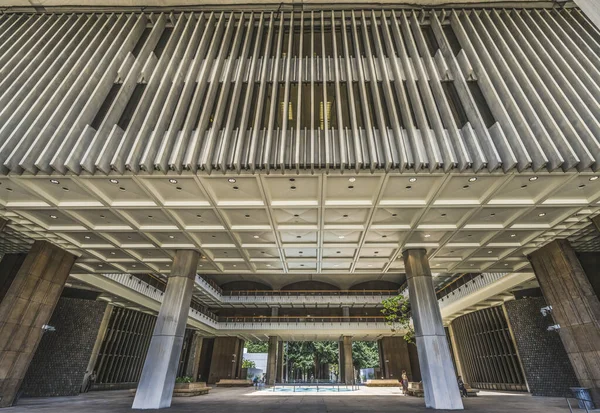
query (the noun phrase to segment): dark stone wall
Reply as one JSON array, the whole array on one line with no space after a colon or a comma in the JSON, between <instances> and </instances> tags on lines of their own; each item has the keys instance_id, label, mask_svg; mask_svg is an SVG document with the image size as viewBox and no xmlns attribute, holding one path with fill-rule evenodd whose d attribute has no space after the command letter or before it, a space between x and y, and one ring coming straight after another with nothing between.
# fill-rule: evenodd
<instances>
[{"instance_id":1,"label":"dark stone wall","mask_svg":"<svg viewBox=\"0 0 600 413\"><path fill-rule=\"evenodd\" d=\"M583 253L577 253L577 256L591 284L594 291L599 298L600 296L600 254L596 252L585 252Z\"/></svg>"},{"instance_id":2,"label":"dark stone wall","mask_svg":"<svg viewBox=\"0 0 600 413\"><path fill-rule=\"evenodd\" d=\"M63 297L59 299L48 325L55 327L57 331L44 333L24 379L21 389L24 396L38 397L49 396L66 396L75 395L79 393L82 382L106 307L107 302L76 298Z\"/></svg>"},{"instance_id":3,"label":"dark stone wall","mask_svg":"<svg viewBox=\"0 0 600 413\"><path fill-rule=\"evenodd\" d=\"M546 331L548 326L554 324L551 316L543 317L540 312L541 308L547 305L543 297L533 297L510 301L505 304L506 311L514 336L530 391L535 396L552 396L561 397L570 395L569 387L575 387L579 385L571 364L558 333Z\"/></svg>"}]
</instances>

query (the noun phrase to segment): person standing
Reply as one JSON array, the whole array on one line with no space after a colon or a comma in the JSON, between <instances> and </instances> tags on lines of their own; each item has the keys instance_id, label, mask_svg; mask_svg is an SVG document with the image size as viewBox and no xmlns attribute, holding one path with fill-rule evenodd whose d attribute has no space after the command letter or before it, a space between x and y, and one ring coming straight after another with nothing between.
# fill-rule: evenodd
<instances>
[{"instance_id":1,"label":"person standing","mask_svg":"<svg viewBox=\"0 0 600 413\"><path fill-rule=\"evenodd\" d=\"M402 370L401 378L401 382L402 386L403 394L406 395L408 390L408 376L405 370Z\"/></svg>"},{"instance_id":2,"label":"person standing","mask_svg":"<svg viewBox=\"0 0 600 413\"><path fill-rule=\"evenodd\" d=\"M465 385L463 381L461 376L458 376L457 383L458 381L458 386L462 397L468 397L468 393Z\"/></svg>"}]
</instances>

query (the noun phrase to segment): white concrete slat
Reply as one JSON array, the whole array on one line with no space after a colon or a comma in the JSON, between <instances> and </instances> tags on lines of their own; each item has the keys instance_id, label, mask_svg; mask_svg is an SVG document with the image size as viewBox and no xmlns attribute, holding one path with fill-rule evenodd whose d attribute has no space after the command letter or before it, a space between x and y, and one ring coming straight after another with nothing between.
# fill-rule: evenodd
<instances>
[{"instance_id":1,"label":"white concrete slat","mask_svg":"<svg viewBox=\"0 0 600 413\"><path fill-rule=\"evenodd\" d=\"M211 68L210 82L199 118L196 124L195 131L189 144L183 161L184 167L189 170L196 172L198 168L198 160L200 152L204 144L208 127L211 121L217 94L221 85L220 79L222 74L222 69L226 59L228 51L227 47L221 47L215 62ZM235 17L230 13L225 32L222 39L220 39L223 43L227 44L231 41L235 27Z\"/></svg>"},{"instance_id":2,"label":"white concrete slat","mask_svg":"<svg viewBox=\"0 0 600 413\"><path fill-rule=\"evenodd\" d=\"M412 66L412 62L405 47L405 41L404 37L407 30L402 23L402 14L400 17L401 22L399 22L395 11L391 11L391 22L392 32L395 43L395 48L398 52L406 79L405 83L408 97L407 102L415 116L417 129L415 133L417 141L421 141L425 149L426 159L419 159L415 156L421 164L431 171L438 169L444 161L440 150L439 143L435 136L432 136L417 83L416 74ZM411 124L414 121L410 119ZM410 108L408 113L411 113Z\"/></svg>"},{"instance_id":3,"label":"white concrete slat","mask_svg":"<svg viewBox=\"0 0 600 413\"><path fill-rule=\"evenodd\" d=\"M102 41L99 47L93 51L92 56L81 70L81 65L76 64L63 81L40 115L36 122L27 132L28 137L34 136L33 144L26 147L22 145L9 156L4 163L12 169L19 168L34 173L38 172L35 164L38 160L41 153L46 149L48 142L63 122L64 118L67 114L101 61L106 57L106 53L113 41L120 33L124 36L123 26L129 18L126 14L121 14ZM45 160L49 162L50 158Z\"/></svg>"},{"instance_id":4,"label":"white concrete slat","mask_svg":"<svg viewBox=\"0 0 600 413\"><path fill-rule=\"evenodd\" d=\"M118 74L119 69L125 60L131 53L145 30L147 19L144 14L139 14L136 19L134 15L124 28L126 35L115 40L113 49L117 52L108 51L107 56L112 56L112 59L103 59L103 64L99 65L78 98L78 102L85 102L82 107L79 103L74 104L70 112L77 116L74 121L69 121L69 114L64 121L65 125L58 130L53 138L53 142L47 146L46 153L52 154L56 146L54 142L58 141L60 145L49 163L40 154L40 161L35 164L41 170L48 170L50 166L55 170L61 173L67 173L67 164L71 165L71 171L79 174L81 170L81 158L92 141L94 134L81 134L84 130L94 119L108 95ZM69 130L65 135L64 130Z\"/></svg>"},{"instance_id":5,"label":"white concrete slat","mask_svg":"<svg viewBox=\"0 0 600 413\"><path fill-rule=\"evenodd\" d=\"M169 167L174 170L181 173L183 169L183 160L186 152L189 146L189 142L197 124L196 120L201 109L206 91L211 80L210 78L213 68L213 61L221 44L223 31L225 30L225 22L226 18L224 13L220 13L216 30L206 33L208 41L210 39L210 46L196 78L187 78L192 82L197 82L196 88L190 105L185 116L183 127L180 131L171 154L163 154L170 156L169 161Z\"/></svg>"},{"instance_id":6,"label":"white concrete slat","mask_svg":"<svg viewBox=\"0 0 600 413\"><path fill-rule=\"evenodd\" d=\"M81 158L80 163L82 169L90 173L95 173L97 168L104 174L110 173L110 158L116 149L118 142L113 139L115 135L111 133L114 125L118 124L140 79L142 69L144 64L158 43L163 33L166 26L166 16L163 12L155 19L150 33L144 42L128 74L122 83L115 97L98 129ZM73 171L78 167L68 162L67 167ZM82 145L83 141L76 146Z\"/></svg>"},{"instance_id":7,"label":"white concrete slat","mask_svg":"<svg viewBox=\"0 0 600 413\"><path fill-rule=\"evenodd\" d=\"M0 45L0 71L2 71L6 63L11 59L20 53L22 53L26 50L22 47L26 42L34 40L33 34L36 33L40 26L47 22L45 13L40 15L31 15L27 21L7 33L8 35Z\"/></svg>"},{"instance_id":8,"label":"white concrete slat","mask_svg":"<svg viewBox=\"0 0 600 413\"><path fill-rule=\"evenodd\" d=\"M127 127L123 136L116 149L110 162L111 169L120 173L124 173L127 168L126 162L128 157L132 151L136 136L140 133L149 133L149 127L156 119L157 113L167 92L166 87L161 88L161 83L164 78L170 78L174 69L172 59L177 50L182 51L183 47L180 39L186 26L188 19L182 18L183 13L181 13L171 33L146 86L139 102ZM150 113L154 118L147 120ZM175 18L171 12L171 19Z\"/></svg>"},{"instance_id":9,"label":"white concrete slat","mask_svg":"<svg viewBox=\"0 0 600 413\"><path fill-rule=\"evenodd\" d=\"M557 67L554 60L519 14L502 13L501 17L512 33L520 33L516 40L521 45L522 49L529 58L530 67L534 69L548 88L550 92L573 126L578 132L579 137L586 145L588 150L592 156L599 150L600 138L600 124L596 116L591 112L590 108L565 77L561 69ZM592 168L596 170L600 165L600 160L596 157Z\"/></svg>"},{"instance_id":10,"label":"white concrete slat","mask_svg":"<svg viewBox=\"0 0 600 413\"><path fill-rule=\"evenodd\" d=\"M241 46L246 17L242 11L239 18L239 23L233 38L233 46L223 72L222 87L216 104L215 111L207 138L197 161L200 168L206 170L210 173L212 171L213 159L216 147L220 141L219 136L222 130L221 125L227 109L234 111L232 107L227 108L234 70L237 59L239 56L239 50ZM230 18L235 20L236 16L232 14Z\"/></svg>"},{"instance_id":11,"label":"white concrete slat","mask_svg":"<svg viewBox=\"0 0 600 413\"><path fill-rule=\"evenodd\" d=\"M20 24L26 19L26 15L22 14L2 14L0 17L0 42L4 42L6 38L12 34Z\"/></svg>"},{"instance_id":12,"label":"white concrete slat","mask_svg":"<svg viewBox=\"0 0 600 413\"><path fill-rule=\"evenodd\" d=\"M544 15L545 15L554 20L555 24L560 25L564 35L573 41L582 52L586 54L590 60L596 60L600 58L600 42L586 30L573 16L572 12L570 10L566 13L557 13L544 11Z\"/></svg>"},{"instance_id":13,"label":"white concrete slat","mask_svg":"<svg viewBox=\"0 0 600 413\"><path fill-rule=\"evenodd\" d=\"M197 68L199 64L192 65L194 56L199 47L204 32L206 28L206 20L204 14L200 14L197 19L192 34L173 80L173 82L166 99L164 107L148 140L139 161L139 168L150 173L154 172L156 156L164 145L168 145L165 141L166 134L170 134L171 130L178 127L182 119L176 116L178 108L181 104L182 95L191 96L191 91L187 90L193 87L194 81L190 84L186 84L186 80L189 72Z\"/></svg>"},{"instance_id":14,"label":"white concrete slat","mask_svg":"<svg viewBox=\"0 0 600 413\"><path fill-rule=\"evenodd\" d=\"M489 35L498 48L508 66L507 70L511 71L518 80L529 101L543 123L548 134L548 138L554 141L556 156L564 160L560 166L565 172L582 163L583 158L586 169L593 161L589 153L577 137L577 133L569 122L565 122L564 115L550 94L545 84L533 70L526 70L531 67L526 64L527 59L503 22L499 17L496 11L482 13L482 20L489 29ZM496 17L495 21L492 20L492 15ZM572 142L576 145L574 149Z\"/></svg>"},{"instance_id":15,"label":"white concrete slat","mask_svg":"<svg viewBox=\"0 0 600 413\"><path fill-rule=\"evenodd\" d=\"M4 164L6 160L14 151L18 151L17 158L29 148L42 130L54 111L66 95L69 87L73 85L83 68L90 63L91 58L99 54L98 49L110 31L116 19L115 15L105 16L101 15L94 26L95 31L90 31L71 55L64 63L61 69L54 75L44 91L42 97L29 107L26 114L15 118L17 124L13 127L0 129L0 142L4 142L0 148L0 163ZM16 170L13 166L10 170Z\"/></svg>"},{"instance_id":16,"label":"white concrete slat","mask_svg":"<svg viewBox=\"0 0 600 413\"><path fill-rule=\"evenodd\" d=\"M440 145L444 158L444 170L448 171L458 166L458 170L463 171L472 164L456 125L445 96L437 70L424 39L420 24L417 19L416 12L412 12L409 20L403 12L403 25L406 24L405 38L411 38L407 41L412 55L423 57L413 59L420 79L418 81L430 120L437 136L445 137L448 135L448 139L441 139ZM478 171L484 165L481 159L473 170ZM410 31L413 35L408 37Z\"/></svg>"},{"instance_id":17,"label":"white concrete slat","mask_svg":"<svg viewBox=\"0 0 600 413\"><path fill-rule=\"evenodd\" d=\"M60 15L51 25L40 28L44 32L38 33L37 42L28 46L24 55L19 57L15 56L16 60L12 68L5 67L5 70L0 70L0 97L8 95L14 95L14 91L25 81L38 66L39 62L50 52L59 41L65 39L65 33L69 30L73 30L75 20L77 20L74 15ZM51 22L52 18L47 20Z\"/></svg>"},{"instance_id":18,"label":"white concrete slat","mask_svg":"<svg viewBox=\"0 0 600 413\"><path fill-rule=\"evenodd\" d=\"M0 98L0 124L3 124L10 114L15 112L18 106L26 102L26 107L39 96L47 83L60 67L68 55L77 45L78 39L83 38L90 28L94 20L93 16L81 14L69 27L64 36L58 35L60 38L50 50L45 51L40 55L41 61L35 60L30 63L27 68L13 83Z\"/></svg>"},{"instance_id":19,"label":"white concrete slat","mask_svg":"<svg viewBox=\"0 0 600 413\"><path fill-rule=\"evenodd\" d=\"M491 58L487 54L487 61L488 65L484 65L471 39L477 40L478 36L465 13L461 11L461 16L453 11L451 15L451 24L478 77L478 83L496 121L500 123L503 134L507 137L512 150L516 154L518 171L522 171L530 167L533 161L525 146L507 109L502 102L504 97L510 101L512 99L495 68L490 62ZM533 135L523 120L521 127L529 138ZM545 164L545 159L538 157L536 167L541 169ZM500 96L500 91L495 88L496 83L504 88L503 97ZM518 109L512 101L513 112L520 120ZM489 70L494 70L495 83L490 78ZM496 127L495 132L498 141L501 135ZM536 153L541 155L541 150Z\"/></svg>"},{"instance_id":20,"label":"white concrete slat","mask_svg":"<svg viewBox=\"0 0 600 413\"><path fill-rule=\"evenodd\" d=\"M176 107L176 101L178 88L175 82L183 60L187 52L188 62L192 52L190 47L192 35L196 34L195 40L199 40L198 21L193 13L186 14L182 13L177 17L177 22L185 25L162 77L155 95L142 123L139 129L131 134L135 137L125 159L125 169L135 173L139 172L142 157L147 150L157 151L167 123ZM145 165L150 167L145 171L152 171L152 162L148 158ZM175 30L172 35L176 35ZM177 78L183 80L181 76Z\"/></svg>"},{"instance_id":21,"label":"white concrete slat","mask_svg":"<svg viewBox=\"0 0 600 413\"><path fill-rule=\"evenodd\" d=\"M480 39L483 43L502 78L519 111L509 111L525 145L534 160L533 167L536 171L535 156L536 151L541 150L548 170L552 171L562 166L567 157L571 166L579 161L568 144L564 147L566 148L565 157L560 154L554 141L550 136L550 129L554 138L560 139L564 146L565 141L564 136L560 130L554 130L556 126L547 112L536 111L533 105L539 97L528 81L527 77L519 71L518 67L510 67L510 63L515 63L514 56L509 52L503 55L500 49L507 49L506 45L501 37L492 35L495 29L494 25L485 11L481 13L472 13L470 17L472 22L480 35ZM528 136L518 126L520 122L517 117L521 113L534 136ZM532 137L537 145L529 142ZM482 19L489 25L484 25Z\"/></svg>"},{"instance_id":22,"label":"white concrete slat","mask_svg":"<svg viewBox=\"0 0 600 413\"><path fill-rule=\"evenodd\" d=\"M293 137L289 135L288 126L288 109L291 104L290 101L290 91L292 71L292 52L295 24L294 13L292 12L290 16L290 34L288 35L287 54L285 58L284 81L284 95L282 105L282 120L281 133L278 151L276 159L274 160L275 168L279 168L283 172L285 169L285 161L286 155L293 156L293 147L290 143Z\"/></svg>"}]
</instances>

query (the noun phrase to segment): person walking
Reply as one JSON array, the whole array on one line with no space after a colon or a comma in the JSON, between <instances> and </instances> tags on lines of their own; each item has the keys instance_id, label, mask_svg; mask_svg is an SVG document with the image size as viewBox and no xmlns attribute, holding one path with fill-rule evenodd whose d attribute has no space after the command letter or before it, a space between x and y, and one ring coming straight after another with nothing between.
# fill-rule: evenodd
<instances>
[{"instance_id":1,"label":"person walking","mask_svg":"<svg viewBox=\"0 0 600 413\"><path fill-rule=\"evenodd\" d=\"M405 370L402 370L401 378L402 390L404 395L406 395L408 390L408 376Z\"/></svg>"},{"instance_id":2,"label":"person walking","mask_svg":"<svg viewBox=\"0 0 600 413\"><path fill-rule=\"evenodd\" d=\"M468 393L466 388L461 376L458 376L457 380L459 389L462 397L468 397Z\"/></svg>"}]
</instances>

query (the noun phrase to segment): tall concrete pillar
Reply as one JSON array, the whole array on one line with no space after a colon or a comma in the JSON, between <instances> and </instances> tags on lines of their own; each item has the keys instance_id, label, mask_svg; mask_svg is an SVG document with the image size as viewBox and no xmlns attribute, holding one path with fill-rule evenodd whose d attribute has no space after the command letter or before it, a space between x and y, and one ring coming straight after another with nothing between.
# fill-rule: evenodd
<instances>
[{"instance_id":1,"label":"tall concrete pillar","mask_svg":"<svg viewBox=\"0 0 600 413\"><path fill-rule=\"evenodd\" d=\"M277 363L278 357L277 353L278 347L278 336L269 336L268 347L267 370L266 377L266 381L268 385L274 385L276 381L277 371Z\"/></svg>"},{"instance_id":2,"label":"tall concrete pillar","mask_svg":"<svg viewBox=\"0 0 600 413\"><path fill-rule=\"evenodd\" d=\"M598 29L600 29L600 8L597 0L575 0L575 2L580 8L587 17L595 24Z\"/></svg>"},{"instance_id":3,"label":"tall concrete pillar","mask_svg":"<svg viewBox=\"0 0 600 413\"><path fill-rule=\"evenodd\" d=\"M338 382L344 382L345 378L344 349L343 340L339 340L338 343Z\"/></svg>"},{"instance_id":4,"label":"tall concrete pillar","mask_svg":"<svg viewBox=\"0 0 600 413\"><path fill-rule=\"evenodd\" d=\"M435 291L432 280L432 276L425 249L410 249L403 252L407 279L419 361L424 389L425 403L428 408L452 410L464 409L459 391L447 340Z\"/></svg>"},{"instance_id":5,"label":"tall concrete pillar","mask_svg":"<svg viewBox=\"0 0 600 413\"><path fill-rule=\"evenodd\" d=\"M568 240L556 240L534 252L528 256L546 301L552 308L552 316L556 324L560 325L559 334L581 386L590 388L592 397L596 403L600 405L600 302L591 285L575 253Z\"/></svg>"},{"instance_id":6,"label":"tall concrete pillar","mask_svg":"<svg viewBox=\"0 0 600 413\"><path fill-rule=\"evenodd\" d=\"M201 349L202 349L203 337L198 333L200 332L195 331L192 339L190 352L185 369L185 375L194 379L194 381L197 381L199 368Z\"/></svg>"},{"instance_id":7,"label":"tall concrete pillar","mask_svg":"<svg viewBox=\"0 0 600 413\"><path fill-rule=\"evenodd\" d=\"M279 315L279 307L272 307L271 310L271 316L274 317L278 317Z\"/></svg>"},{"instance_id":8,"label":"tall concrete pillar","mask_svg":"<svg viewBox=\"0 0 600 413\"><path fill-rule=\"evenodd\" d=\"M352 353L352 336L342 336L343 349L343 353L344 375L343 377L346 384L351 384L355 381L353 360Z\"/></svg>"},{"instance_id":9,"label":"tall concrete pillar","mask_svg":"<svg viewBox=\"0 0 600 413\"><path fill-rule=\"evenodd\" d=\"M278 344L277 357L277 363L276 382L278 383L282 383L283 381L284 358L284 342L279 340Z\"/></svg>"},{"instance_id":10,"label":"tall concrete pillar","mask_svg":"<svg viewBox=\"0 0 600 413\"><path fill-rule=\"evenodd\" d=\"M17 272L0 305L0 407L7 407L12 405L27 370L43 334L42 327L48 323L60 296L76 257L62 249L46 241L35 241Z\"/></svg>"},{"instance_id":11,"label":"tall concrete pillar","mask_svg":"<svg viewBox=\"0 0 600 413\"><path fill-rule=\"evenodd\" d=\"M158 315L133 404L133 409L154 409L170 407L175 380L182 347L199 257L199 252L191 250L177 250L160 310Z\"/></svg>"},{"instance_id":12,"label":"tall concrete pillar","mask_svg":"<svg viewBox=\"0 0 600 413\"><path fill-rule=\"evenodd\" d=\"M86 370L82 383L82 388L85 388L87 382L94 371L98 355L107 330L108 326L112 313L114 307L110 304L107 304L100 326L98 332L96 339Z\"/></svg>"}]
</instances>

